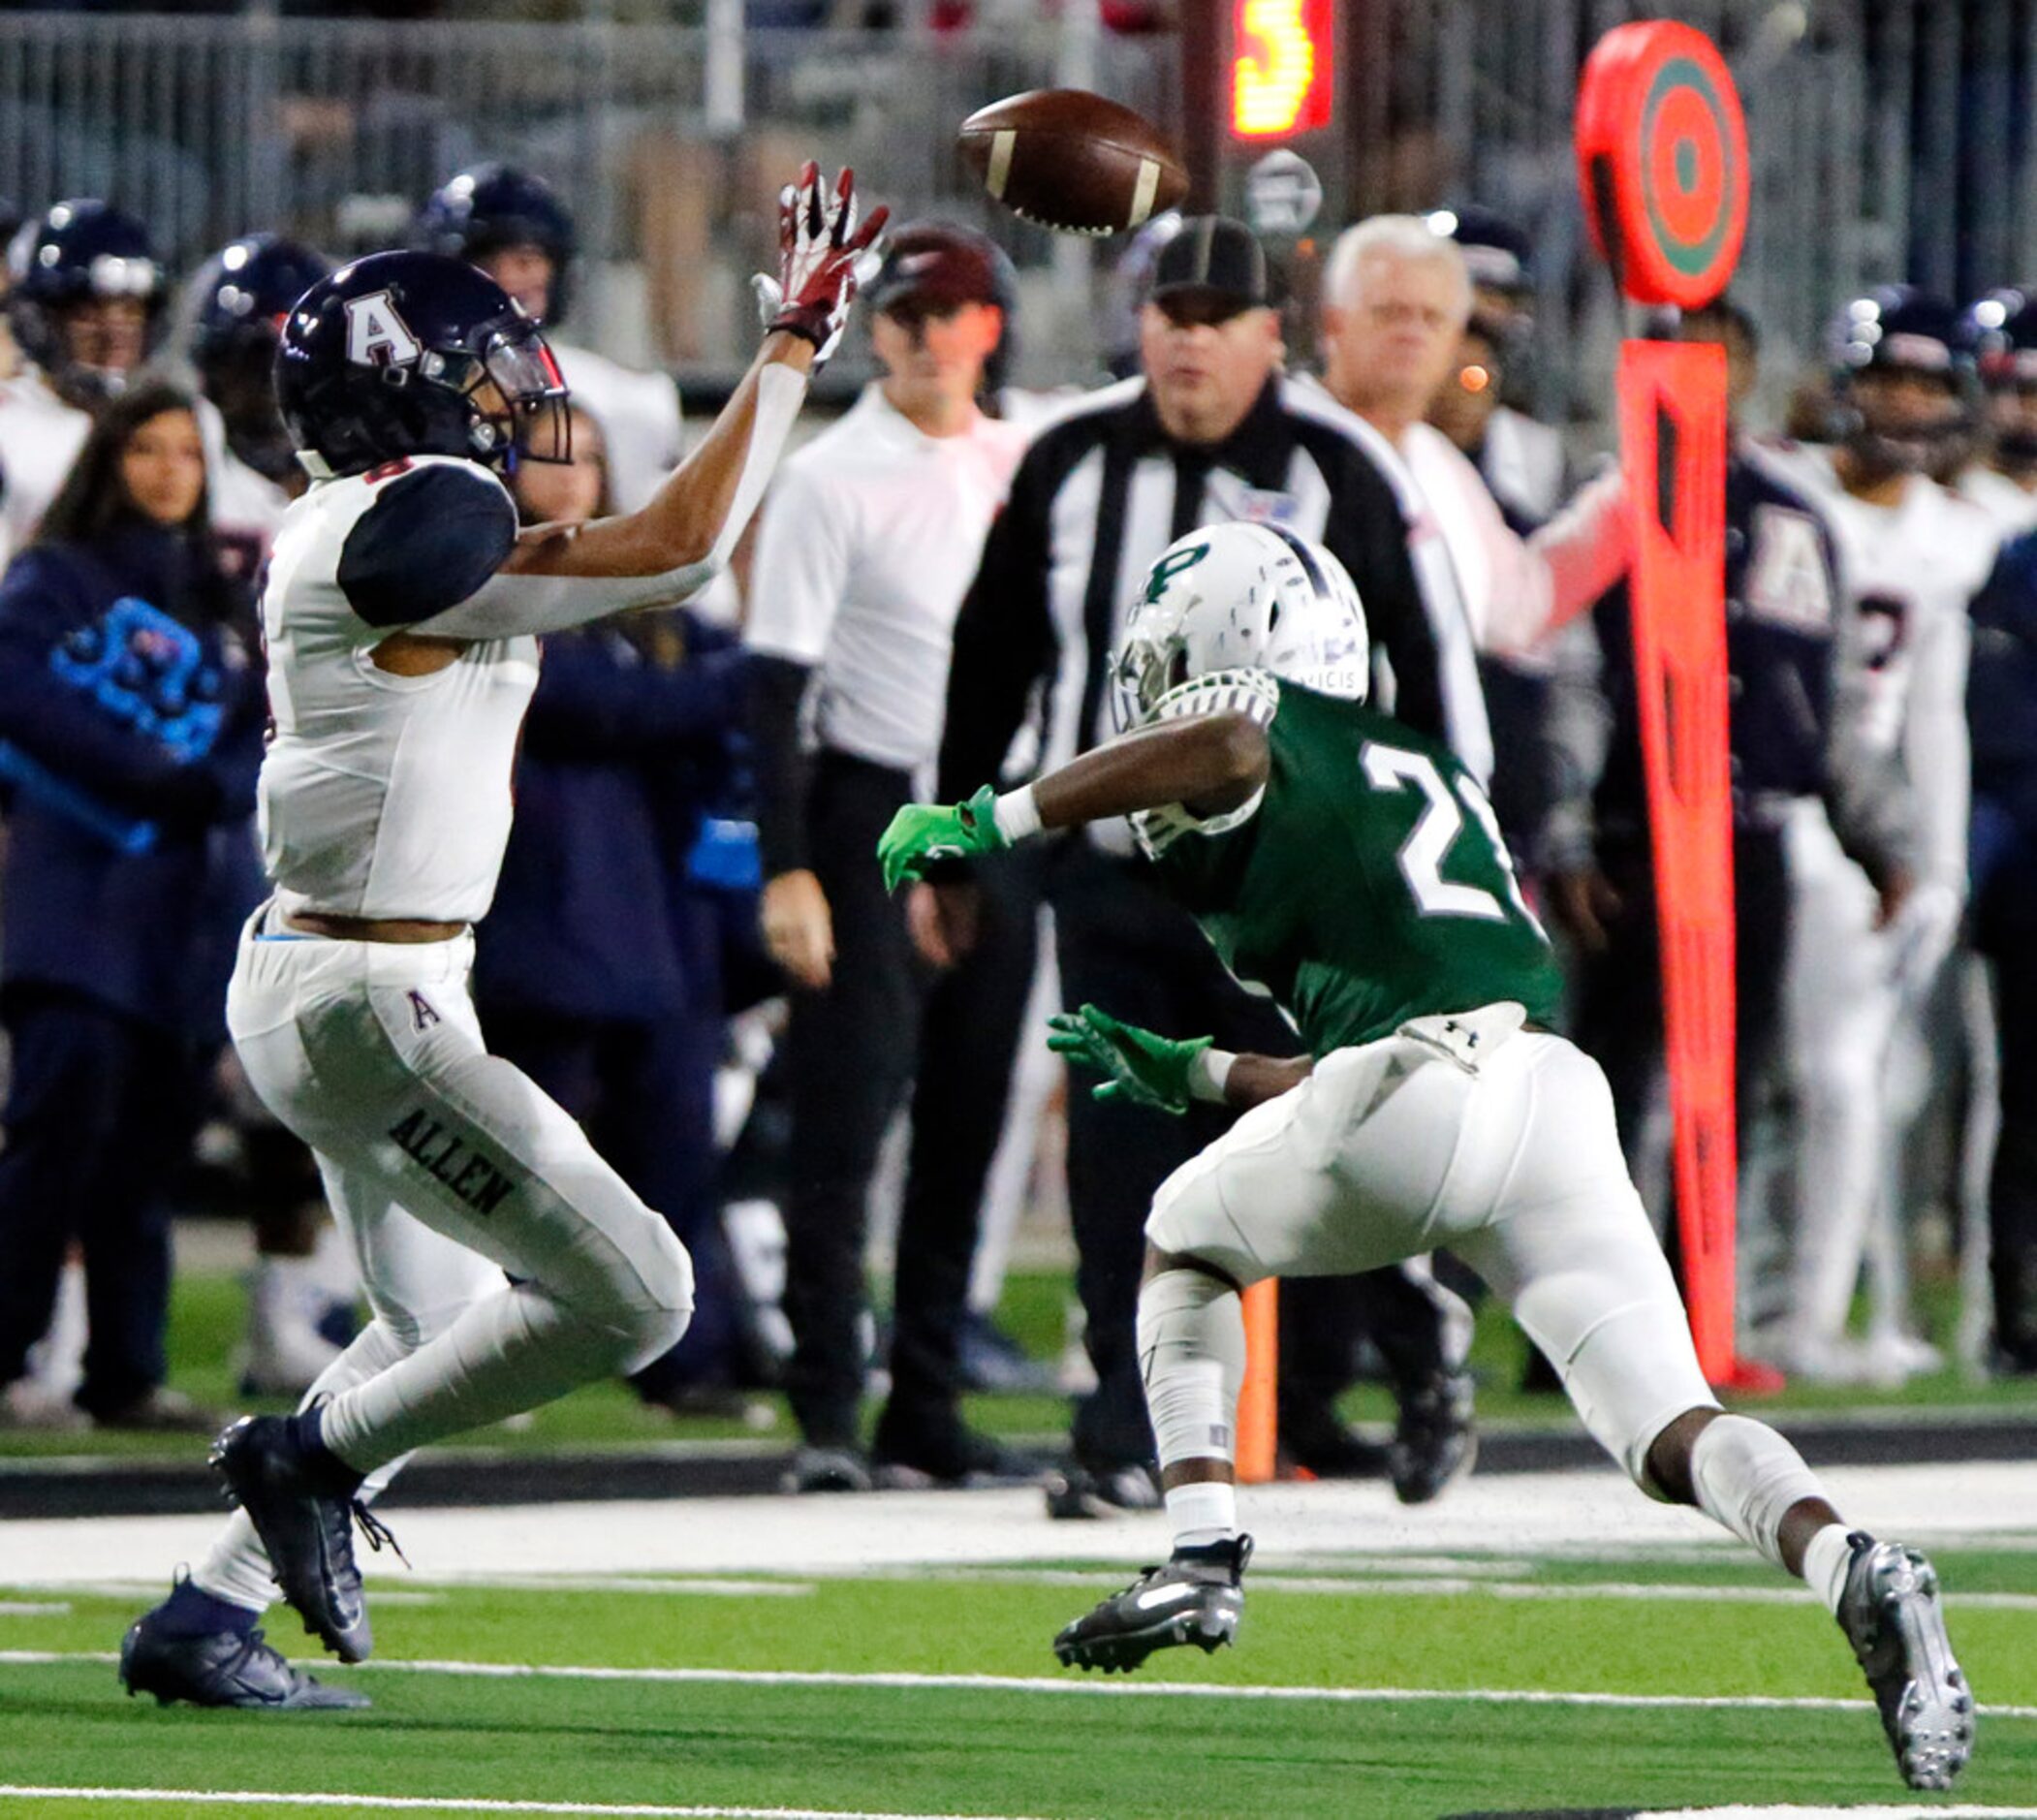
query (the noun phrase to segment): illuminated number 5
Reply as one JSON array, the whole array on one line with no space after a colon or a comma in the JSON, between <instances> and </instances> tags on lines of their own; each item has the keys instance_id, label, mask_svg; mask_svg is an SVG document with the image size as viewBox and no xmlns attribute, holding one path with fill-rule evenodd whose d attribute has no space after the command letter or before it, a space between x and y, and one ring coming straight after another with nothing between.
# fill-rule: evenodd
<instances>
[{"instance_id":1,"label":"illuminated number 5","mask_svg":"<svg viewBox=\"0 0 2037 1820\"><path fill-rule=\"evenodd\" d=\"M1467 917L1492 921L1506 921L1507 909L1484 888L1444 880L1440 869L1464 828L1459 800L1469 808L1486 835L1505 880L1509 902L1532 925L1536 922L1520 893L1509 855L1490 806L1473 780L1459 777L1455 794L1426 754L1369 742L1363 748L1362 765L1369 784L1377 790L1418 789L1427 803L1396 856L1400 869L1423 915Z\"/></svg>"}]
</instances>

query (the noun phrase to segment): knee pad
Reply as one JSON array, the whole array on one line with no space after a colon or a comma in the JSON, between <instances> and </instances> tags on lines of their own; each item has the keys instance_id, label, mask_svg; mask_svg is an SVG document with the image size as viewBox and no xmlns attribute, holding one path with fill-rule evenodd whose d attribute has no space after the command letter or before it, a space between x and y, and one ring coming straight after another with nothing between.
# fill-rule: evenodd
<instances>
[{"instance_id":1,"label":"knee pad","mask_svg":"<svg viewBox=\"0 0 2037 1820\"><path fill-rule=\"evenodd\" d=\"M1240 1299L1234 1289L1199 1270L1176 1268L1163 1271L1144 1285L1138 1302L1137 1343L1149 1414L1162 1465L1188 1459L1233 1459L1237 1403L1245 1366L1245 1339Z\"/></svg>"},{"instance_id":2,"label":"knee pad","mask_svg":"<svg viewBox=\"0 0 2037 1820\"><path fill-rule=\"evenodd\" d=\"M1795 1448L1776 1431L1749 1418L1731 1414L1717 1417L1701 1431L1691 1450L1691 1476L1700 1508L1780 1568L1783 1564L1779 1543L1780 1522L1791 1507L1806 1498L1825 1498L1823 1488Z\"/></svg>"}]
</instances>

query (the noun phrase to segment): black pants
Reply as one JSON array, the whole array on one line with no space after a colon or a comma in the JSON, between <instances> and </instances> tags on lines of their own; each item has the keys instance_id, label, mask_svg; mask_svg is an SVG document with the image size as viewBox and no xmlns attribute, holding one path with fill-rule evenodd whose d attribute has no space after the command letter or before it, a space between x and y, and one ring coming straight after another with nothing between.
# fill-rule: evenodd
<instances>
[{"instance_id":1,"label":"black pants","mask_svg":"<svg viewBox=\"0 0 2037 1820\"><path fill-rule=\"evenodd\" d=\"M1990 1263L1997 1340L2019 1369L2037 1370L2037 931L2025 879L2016 874L1986 892L1975 912L1980 943L1992 963L1999 1062L1999 1133L1990 1179Z\"/></svg>"},{"instance_id":2,"label":"black pants","mask_svg":"<svg viewBox=\"0 0 2037 1820\"><path fill-rule=\"evenodd\" d=\"M0 1153L0 1384L21 1376L28 1351L47 1330L68 1243L76 1237L84 1250L89 1335L78 1403L95 1414L111 1414L163 1383L171 1270L170 1228L161 1191L167 1177L187 1150L203 1108L212 1048L147 1025L65 989L25 986L11 988L0 1007L13 1048L13 1075L5 1112L6 1146Z\"/></svg>"},{"instance_id":3,"label":"black pants","mask_svg":"<svg viewBox=\"0 0 2037 1820\"><path fill-rule=\"evenodd\" d=\"M1637 1166L1645 1126L1665 1058L1659 931L1651 857L1645 840L1604 846L1598 860L1620 901L1620 910L1607 922L1607 952L1582 957L1572 1038L1604 1068L1613 1093L1619 1138L1631 1171ZM1768 1112L1774 1080L1790 920L1790 892L1780 830L1741 827L1734 835L1734 887L1736 925L1736 1091L1742 1159L1752 1153L1755 1132ZM1674 1225L1665 1239L1674 1261L1677 1242Z\"/></svg>"},{"instance_id":4,"label":"black pants","mask_svg":"<svg viewBox=\"0 0 2037 1820\"><path fill-rule=\"evenodd\" d=\"M721 1020L687 1011L642 1022L484 1005L480 1014L490 1050L516 1065L585 1128L596 1149L640 1197L667 1221L692 1257L696 1306L687 1333L676 1345L631 1380L645 1396L660 1396L685 1385L726 1383L736 1370L738 1328L734 1272L713 1194L717 1168L713 1124L713 1083L721 1047Z\"/></svg>"},{"instance_id":5,"label":"black pants","mask_svg":"<svg viewBox=\"0 0 2037 1820\"><path fill-rule=\"evenodd\" d=\"M870 1182L886 1128L917 1073L912 1168L897 1237L892 1404L885 1421L925 1427L955 1420L959 1391L956 1351L980 1224L982 1187L1003 1120L1016 1033L1029 984L1037 894L1021 855L981 867L985 916L977 948L963 966L938 980L912 948L902 897L888 897L874 857L878 835L912 792L905 773L827 752L814 768L808 805L809 861L831 908L835 953L830 985L820 992L795 991L789 1043L792 1145L784 1307L796 1340L786 1389L802 1432L815 1445L847 1446L856 1442L862 1375L860 1325L865 1302L862 1263Z\"/></svg>"}]
</instances>

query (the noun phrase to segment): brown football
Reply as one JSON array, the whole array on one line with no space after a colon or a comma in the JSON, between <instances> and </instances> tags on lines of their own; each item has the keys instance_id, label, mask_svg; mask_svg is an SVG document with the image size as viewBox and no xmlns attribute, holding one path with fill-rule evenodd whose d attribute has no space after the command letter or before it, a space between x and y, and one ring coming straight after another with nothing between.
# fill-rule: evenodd
<instances>
[{"instance_id":1,"label":"brown football","mask_svg":"<svg viewBox=\"0 0 2037 1820\"><path fill-rule=\"evenodd\" d=\"M957 139L961 152L990 196L1026 219L1056 231L1099 235L1138 228L1156 213L1177 205L1187 193L1189 177L1178 153L1150 122L1129 108L1081 89L1048 89L1021 93L978 110L963 123Z\"/></svg>"}]
</instances>

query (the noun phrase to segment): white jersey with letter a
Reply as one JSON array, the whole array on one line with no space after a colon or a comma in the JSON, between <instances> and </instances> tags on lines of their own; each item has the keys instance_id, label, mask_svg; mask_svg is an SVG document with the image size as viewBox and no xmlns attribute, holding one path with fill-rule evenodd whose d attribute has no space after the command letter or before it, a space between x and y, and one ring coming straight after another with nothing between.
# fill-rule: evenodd
<instances>
[{"instance_id":1,"label":"white jersey with letter a","mask_svg":"<svg viewBox=\"0 0 2037 1820\"><path fill-rule=\"evenodd\" d=\"M509 499L498 479L479 464L443 456L418 456L354 477L318 483L287 512L274 545L262 605L274 736L261 774L260 810L265 859L282 908L354 917L478 921L491 901L512 819L511 779L517 735L538 676L538 640L521 636L468 644L456 661L428 675L399 676L376 667L371 651L398 623L371 623L358 613L339 577L350 532L375 507L379 490L408 475L440 466L459 470Z\"/></svg>"}]
</instances>

